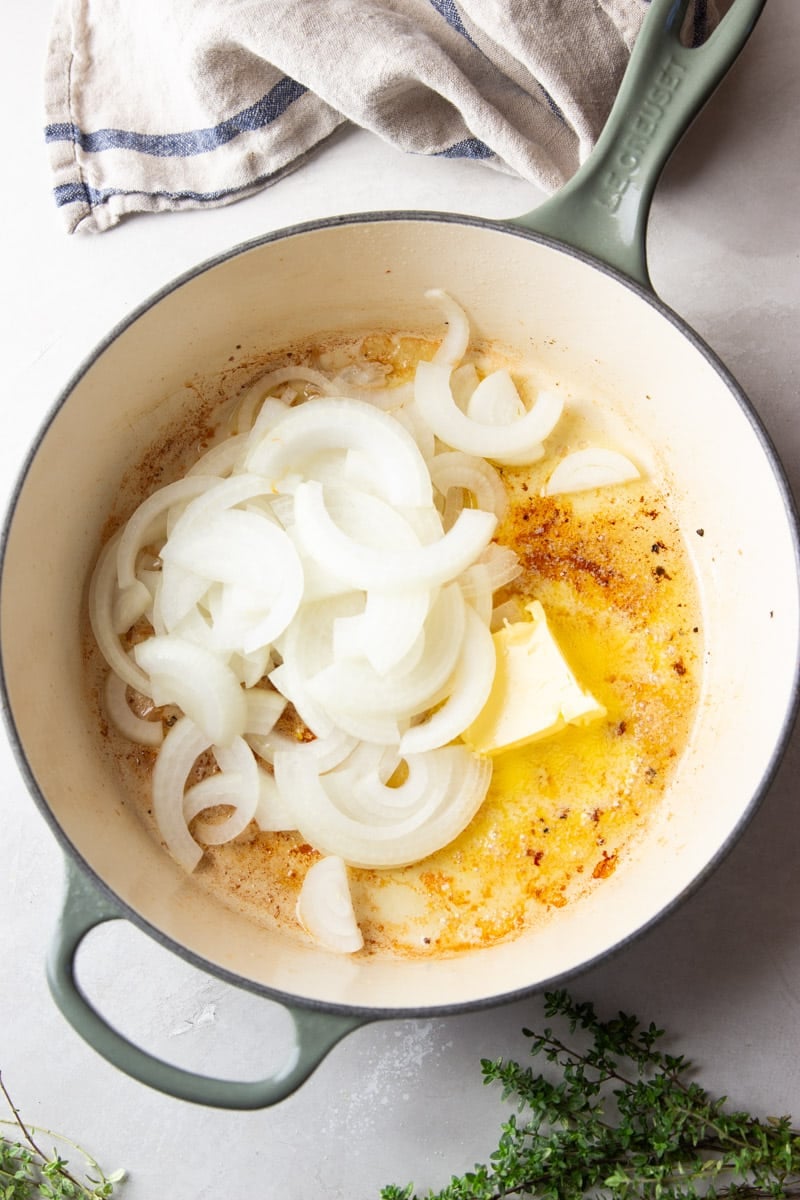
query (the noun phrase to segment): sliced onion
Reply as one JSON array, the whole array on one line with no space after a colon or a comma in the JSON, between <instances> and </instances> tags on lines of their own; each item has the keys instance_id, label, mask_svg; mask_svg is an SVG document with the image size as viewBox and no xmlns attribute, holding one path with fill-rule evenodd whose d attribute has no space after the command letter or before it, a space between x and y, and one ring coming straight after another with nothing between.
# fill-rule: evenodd
<instances>
[{"instance_id":1,"label":"sliced onion","mask_svg":"<svg viewBox=\"0 0 800 1200\"><path fill-rule=\"evenodd\" d=\"M111 670L133 688L146 696L151 697L149 678L136 664L131 657L123 648L114 625L113 612L117 573L117 552L120 534L116 534L101 551L90 581L88 603L91 628L99 650Z\"/></svg>"},{"instance_id":2,"label":"sliced onion","mask_svg":"<svg viewBox=\"0 0 800 1200\"><path fill-rule=\"evenodd\" d=\"M352 752L358 744L358 739L337 728L333 728L330 734L325 737L316 737L309 741L300 741L284 733L273 730L266 734L245 734L246 739L254 750L266 763L273 764L275 754L282 751L291 751L312 758L320 774L340 765Z\"/></svg>"},{"instance_id":3,"label":"sliced onion","mask_svg":"<svg viewBox=\"0 0 800 1200\"><path fill-rule=\"evenodd\" d=\"M297 824L302 836L324 854L338 855L349 865L377 869L403 866L419 861L451 842L470 822L483 801L491 778L491 764L459 745L428 752L425 767L429 772L429 788L420 810L392 822L371 823L348 816L339 809L324 787L326 777L317 776L311 763L293 754L276 754L275 775L278 787L291 801L297 814Z\"/></svg>"},{"instance_id":4,"label":"sliced onion","mask_svg":"<svg viewBox=\"0 0 800 1200\"><path fill-rule=\"evenodd\" d=\"M553 392L541 392L532 408L516 421L506 425L490 426L471 420L456 404L451 391L449 367L435 363L419 362L416 374L415 398L423 415L434 432L446 445L466 453L484 457L500 463L520 464L537 461L543 454L542 440L551 433L563 410L563 400Z\"/></svg>"},{"instance_id":5,"label":"sliced onion","mask_svg":"<svg viewBox=\"0 0 800 1200\"><path fill-rule=\"evenodd\" d=\"M151 591L143 581L135 579L133 583L118 591L112 603L112 618L114 630L119 636L130 630L135 623L151 609L153 601Z\"/></svg>"},{"instance_id":6,"label":"sliced onion","mask_svg":"<svg viewBox=\"0 0 800 1200\"><path fill-rule=\"evenodd\" d=\"M187 824L201 812L210 807L224 805L232 807L234 811L221 822L198 822L195 828L196 839L207 845L223 844L240 835L247 827L255 815L260 792L258 769L253 752L241 737L235 737L229 747L211 747L221 772L208 777L192 787L184 794L183 809Z\"/></svg>"},{"instance_id":7,"label":"sliced onion","mask_svg":"<svg viewBox=\"0 0 800 1200\"><path fill-rule=\"evenodd\" d=\"M356 921L344 862L336 856L328 856L314 863L307 871L299 896L296 909L298 920L314 940L326 949L341 953L354 953L363 947L363 937Z\"/></svg>"},{"instance_id":8,"label":"sliced onion","mask_svg":"<svg viewBox=\"0 0 800 1200\"><path fill-rule=\"evenodd\" d=\"M301 382L310 384L323 394L336 394L334 386L328 376L313 368L297 364L289 365L275 369L262 376L252 384L240 401L241 406L245 404L254 396L257 402L261 402L265 398L276 388L287 383Z\"/></svg>"},{"instance_id":9,"label":"sliced onion","mask_svg":"<svg viewBox=\"0 0 800 1200\"><path fill-rule=\"evenodd\" d=\"M466 609L459 586L452 584L442 589L433 606L425 628L425 648L423 654L411 670L403 672L395 669L379 676L366 662L358 660L335 660L310 679L308 685L311 694L339 724L344 714L357 714L362 716L398 718L410 717L427 709L442 698L441 691L454 670L465 628Z\"/></svg>"},{"instance_id":10,"label":"sliced onion","mask_svg":"<svg viewBox=\"0 0 800 1200\"><path fill-rule=\"evenodd\" d=\"M401 407L393 411L392 416L409 432L426 462L430 461L435 454L436 446L434 433L423 417L416 402L413 398L413 382L410 386L412 398Z\"/></svg>"},{"instance_id":11,"label":"sliced onion","mask_svg":"<svg viewBox=\"0 0 800 1200\"><path fill-rule=\"evenodd\" d=\"M228 660L228 664L246 689L254 689L259 682L267 675L274 665L271 646L263 645L254 650L247 653L233 653Z\"/></svg>"},{"instance_id":12,"label":"sliced onion","mask_svg":"<svg viewBox=\"0 0 800 1200\"><path fill-rule=\"evenodd\" d=\"M279 399L270 397L263 401L250 433L245 453L245 458L254 444L273 429L287 414L291 406L291 398Z\"/></svg>"},{"instance_id":13,"label":"sliced onion","mask_svg":"<svg viewBox=\"0 0 800 1200\"><path fill-rule=\"evenodd\" d=\"M431 478L437 490L445 496L451 488L463 488L471 494L478 508L494 513L501 522L509 504L505 486L496 470L484 459L458 451L448 451L436 455L429 464Z\"/></svg>"},{"instance_id":14,"label":"sliced onion","mask_svg":"<svg viewBox=\"0 0 800 1200\"><path fill-rule=\"evenodd\" d=\"M276 691L264 688L253 688L244 692L247 709L245 727L245 733L264 736L270 733L286 709L287 702L286 698Z\"/></svg>"},{"instance_id":15,"label":"sliced onion","mask_svg":"<svg viewBox=\"0 0 800 1200\"><path fill-rule=\"evenodd\" d=\"M401 755L418 754L441 747L454 740L475 720L484 707L491 691L496 671L496 655L491 632L476 613L467 608L465 633L456 667L447 688L449 697L424 723L413 726L401 738L399 748Z\"/></svg>"},{"instance_id":16,"label":"sliced onion","mask_svg":"<svg viewBox=\"0 0 800 1200\"><path fill-rule=\"evenodd\" d=\"M453 397L455 402L462 411L466 412L469 400L480 382L480 378L474 363L466 362L455 368L450 376L450 384Z\"/></svg>"},{"instance_id":17,"label":"sliced onion","mask_svg":"<svg viewBox=\"0 0 800 1200\"><path fill-rule=\"evenodd\" d=\"M241 686L230 668L209 650L173 635L164 635L140 643L133 649L136 660L151 682L147 691L157 705L175 704L201 729L209 742L222 746L229 745L235 736L243 731L247 722L247 705Z\"/></svg>"},{"instance_id":18,"label":"sliced onion","mask_svg":"<svg viewBox=\"0 0 800 1200\"><path fill-rule=\"evenodd\" d=\"M157 633L175 633L177 629L190 615L209 590L210 580L176 563L165 561L162 566L161 582L153 603L153 624Z\"/></svg>"},{"instance_id":19,"label":"sliced onion","mask_svg":"<svg viewBox=\"0 0 800 1200\"><path fill-rule=\"evenodd\" d=\"M435 301L442 310L448 325L448 332L435 353L433 361L438 364L442 364L452 368L458 365L466 352L469 342L470 333L468 319L466 313L447 293L440 289L428 289L424 297Z\"/></svg>"},{"instance_id":20,"label":"sliced onion","mask_svg":"<svg viewBox=\"0 0 800 1200\"><path fill-rule=\"evenodd\" d=\"M310 400L288 411L287 416L250 450L246 462L247 470L267 478L270 487L277 488L284 477L302 471L305 461L322 451L359 449L384 466L382 494L390 503L415 505L431 503L430 479L424 459L410 434L391 416L365 402L343 398L326 397L322 400Z\"/></svg>"},{"instance_id":21,"label":"sliced onion","mask_svg":"<svg viewBox=\"0 0 800 1200\"><path fill-rule=\"evenodd\" d=\"M183 716L168 732L155 763L152 779L153 813L159 831L170 853L187 872L193 871L202 857L202 850L189 831L183 812L183 803L185 782L197 758L209 748L210 742L189 717Z\"/></svg>"},{"instance_id":22,"label":"sliced onion","mask_svg":"<svg viewBox=\"0 0 800 1200\"><path fill-rule=\"evenodd\" d=\"M351 592L328 600L304 604L278 645L284 661L267 676L273 686L291 701L306 726L318 737L326 737L332 733L335 723L320 704L313 697L309 688L309 680L333 661L333 629L336 618L353 615L361 609L362 598Z\"/></svg>"},{"instance_id":23,"label":"sliced onion","mask_svg":"<svg viewBox=\"0 0 800 1200\"><path fill-rule=\"evenodd\" d=\"M220 478L228 477L238 463L246 447L248 434L243 433L229 436L219 443L209 448L186 472L184 478L193 477L197 475L214 476Z\"/></svg>"},{"instance_id":24,"label":"sliced onion","mask_svg":"<svg viewBox=\"0 0 800 1200\"><path fill-rule=\"evenodd\" d=\"M508 425L524 417L526 410L511 376L507 369L502 368L492 372L484 377L472 393L467 406L466 413L470 420L487 425Z\"/></svg>"},{"instance_id":25,"label":"sliced onion","mask_svg":"<svg viewBox=\"0 0 800 1200\"><path fill-rule=\"evenodd\" d=\"M413 397L413 385L409 383L398 383L386 385L386 377L391 368L377 363L370 363L363 365L355 364L339 372L332 380L332 394L361 398L380 408L392 410L400 407Z\"/></svg>"},{"instance_id":26,"label":"sliced onion","mask_svg":"<svg viewBox=\"0 0 800 1200\"><path fill-rule=\"evenodd\" d=\"M302 599L304 582L301 563L291 540L282 528L260 513L228 509L211 515L200 529L196 524L174 530L162 549L162 559L184 570L225 584L214 615L213 629L218 645L247 653L273 641L290 623Z\"/></svg>"},{"instance_id":27,"label":"sliced onion","mask_svg":"<svg viewBox=\"0 0 800 1200\"><path fill-rule=\"evenodd\" d=\"M206 475L185 477L158 490L140 504L123 529L117 549L117 569L119 587L124 589L134 584L136 579L136 560L141 549L157 538L161 539L165 535L167 514L173 506L189 501L207 492L220 482L217 478Z\"/></svg>"},{"instance_id":28,"label":"sliced onion","mask_svg":"<svg viewBox=\"0 0 800 1200\"><path fill-rule=\"evenodd\" d=\"M296 822L293 811L277 788L273 774L260 767L258 771L259 793L254 819L261 832L290 832L296 830Z\"/></svg>"},{"instance_id":29,"label":"sliced onion","mask_svg":"<svg viewBox=\"0 0 800 1200\"><path fill-rule=\"evenodd\" d=\"M345 576L354 588L407 591L434 587L454 578L472 562L489 542L497 524L495 515L478 510L464 510L450 530L436 542L416 548L377 546L359 543L342 531L329 512L322 486L313 480L300 485L295 494L296 528L307 553L323 566L340 576Z\"/></svg>"},{"instance_id":30,"label":"sliced onion","mask_svg":"<svg viewBox=\"0 0 800 1200\"><path fill-rule=\"evenodd\" d=\"M364 611L356 616L335 619L333 631L334 658L339 659L363 656L380 676L400 664L417 644L422 653L421 638L425 621L431 607L432 591L427 589L395 595L372 590L367 593Z\"/></svg>"},{"instance_id":31,"label":"sliced onion","mask_svg":"<svg viewBox=\"0 0 800 1200\"><path fill-rule=\"evenodd\" d=\"M639 478L640 472L631 460L619 452L600 447L589 447L569 454L559 462L550 476L543 490L545 495L582 491L630 481Z\"/></svg>"},{"instance_id":32,"label":"sliced onion","mask_svg":"<svg viewBox=\"0 0 800 1200\"><path fill-rule=\"evenodd\" d=\"M135 715L128 702L126 682L109 670L104 689L104 706L108 718L120 733L132 742L154 748L160 746L163 741L163 728L160 720L148 720Z\"/></svg>"}]
</instances>

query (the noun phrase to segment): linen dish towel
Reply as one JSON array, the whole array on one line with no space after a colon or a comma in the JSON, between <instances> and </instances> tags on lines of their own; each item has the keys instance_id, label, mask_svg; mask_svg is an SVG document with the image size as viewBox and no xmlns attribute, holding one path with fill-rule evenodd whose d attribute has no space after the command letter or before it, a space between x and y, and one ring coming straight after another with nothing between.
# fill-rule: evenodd
<instances>
[{"instance_id":1,"label":"linen dish towel","mask_svg":"<svg viewBox=\"0 0 800 1200\"><path fill-rule=\"evenodd\" d=\"M46 65L45 118L55 197L69 231L106 231L127 214L208 207L233 202L273 183L298 166L345 122L355 123L409 153L477 159L552 192L570 177L592 147L608 113L649 0L135 0L56 0ZM696 0L687 22L689 40L702 41L713 21L709 0Z\"/></svg>"}]
</instances>

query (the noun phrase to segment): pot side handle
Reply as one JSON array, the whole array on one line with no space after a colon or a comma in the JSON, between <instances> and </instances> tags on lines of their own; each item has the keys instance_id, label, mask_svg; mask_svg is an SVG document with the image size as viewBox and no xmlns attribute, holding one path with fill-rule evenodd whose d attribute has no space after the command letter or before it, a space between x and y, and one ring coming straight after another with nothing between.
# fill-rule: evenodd
<instances>
[{"instance_id":1,"label":"pot side handle","mask_svg":"<svg viewBox=\"0 0 800 1200\"><path fill-rule=\"evenodd\" d=\"M531 212L510 221L589 253L652 291L646 259L646 227L654 189L666 161L683 134L745 44L767 0L736 0L706 43L692 49L680 43L680 33L689 0L653 0L633 50L610 115L591 154L558 193Z\"/></svg>"},{"instance_id":2,"label":"pot side handle","mask_svg":"<svg viewBox=\"0 0 800 1200\"><path fill-rule=\"evenodd\" d=\"M351 1017L308 1011L285 1005L295 1024L295 1048L288 1061L271 1077L256 1081L236 1081L202 1076L160 1060L131 1042L105 1021L82 992L75 978L75 957L81 941L90 930L108 921L124 918L125 914L99 892L73 862L67 858L67 877L65 897L47 962L47 978L55 1003L76 1032L101 1056L132 1078L172 1097L212 1107L239 1110L251 1110L270 1106L286 1098L303 1083L340 1039L367 1020L363 1017Z\"/></svg>"}]
</instances>

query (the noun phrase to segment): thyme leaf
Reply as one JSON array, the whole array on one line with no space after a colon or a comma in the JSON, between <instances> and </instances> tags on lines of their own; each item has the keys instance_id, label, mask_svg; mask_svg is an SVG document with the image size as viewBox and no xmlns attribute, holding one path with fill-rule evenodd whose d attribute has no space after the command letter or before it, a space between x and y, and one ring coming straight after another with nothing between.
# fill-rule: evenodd
<instances>
[{"instance_id":1,"label":"thyme leaf","mask_svg":"<svg viewBox=\"0 0 800 1200\"><path fill-rule=\"evenodd\" d=\"M665 1200L773 1200L800 1196L800 1131L793 1128L789 1117L760 1119L748 1113L728 1110L725 1099L715 1099L692 1078L693 1066L684 1056L669 1054L659 1047L665 1031L624 1013L602 1022L591 1003L576 1002L565 990L545 993L545 1018L558 1018L558 1029L522 1030L530 1043L530 1053L551 1065L544 1074L512 1060L481 1060L483 1083L500 1085L502 1101L515 1100L517 1109L502 1123L499 1142L488 1163L451 1180L443 1189L419 1194L413 1184L386 1186L380 1200L508 1200L535 1196L539 1200Z\"/></svg>"},{"instance_id":2,"label":"thyme leaf","mask_svg":"<svg viewBox=\"0 0 800 1200\"><path fill-rule=\"evenodd\" d=\"M122 1170L106 1175L92 1156L72 1141L49 1130L26 1124L12 1100L0 1073L0 1090L12 1114L12 1120L0 1120L0 1200L105 1200L113 1195L115 1187L125 1177ZM40 1147L40 1139L47 1137L78 1152L85 1161L85 1169L82 1178L70 1171L68 1161L55 1149L49 1154ZM10 1130L7 1136L2 1129Z\"/></svg>"}]
</instances>

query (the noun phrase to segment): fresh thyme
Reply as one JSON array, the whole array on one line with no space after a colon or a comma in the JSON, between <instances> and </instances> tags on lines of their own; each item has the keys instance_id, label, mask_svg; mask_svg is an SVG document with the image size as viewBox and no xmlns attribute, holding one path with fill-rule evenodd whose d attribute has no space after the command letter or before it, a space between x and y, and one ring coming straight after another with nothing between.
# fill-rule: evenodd
<instances>
[{"instance_id":1,"label":"fresh thyme","mask_svg":"<svg viewBox=\"0 0 800 1200\"><path fill-rule=\"evenodd\" d=\"M589 1196L604 1200L696 1200L700 1197L752 1200L800 1196L800 1131L793 1129L789 1117L759 1119L745 1112L728 1111L724 1099L715 1100L691 1078L692 1063L657 1048L664 1031L622 1013L607 1022L599 1020L592 1004L575 1002L564 990L545 994L545 1015L569 1029L569 1041L549 1027L540 1033L524 1030L533 1056L543 1056L561 1075L556 1083L513 1061L481 1060L484 1084L500 1083L503 1099L516 1098L518 1112L503 1123L499 1145L488 1163L451 1180L441 1191L425 1193L425 1200L506 1200L513 1197L535 1197L539 1200L575 1200ZM412 1185L384 1187L381 1200L423 1200Z\"/></svg>"},{"instance_id":2,"label":"fresh thyme","mask_svg":"<svg viewBox=\"0 0 800 1200\"><path fill-rule=\"evenodd\" d=\"M105 1200L113 1194L115 1186L124 1178L124 1171L117 1171L107 1176L92 1156L67 1138L48 1130L26 1124L12 1100L0 1074L0 1090L12 1113L13 1120L0 1120L0 1126L16 1132L16 1138L0 1133L0 1200ZM51 1155L41 1149L36 1139L43 1135L64 1145L69 1145L84 1158L86 1166L84 1177L80 1178L69 1170L68 1162L54 1149Z\"/></svg>"}]
</instances>

